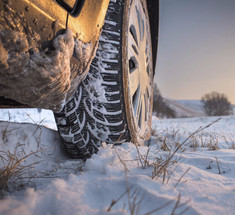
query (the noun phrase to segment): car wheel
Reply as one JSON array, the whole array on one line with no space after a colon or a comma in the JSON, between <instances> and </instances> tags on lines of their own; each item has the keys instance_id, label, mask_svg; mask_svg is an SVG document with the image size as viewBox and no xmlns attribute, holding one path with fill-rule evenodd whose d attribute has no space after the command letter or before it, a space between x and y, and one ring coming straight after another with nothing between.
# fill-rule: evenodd
<instances>
[{"instance_id":1,"label":"car wheel","mask_svg":"<svg viewBox=\"0 0 235 215\"><path fill-rule=\"evenodd\" d=\"M89 73L85 79L78 88L74 95L69 100L60 113L55 113L55 117L59 133L63 140L66 149L73 157L87 158L97 151L102 142L111 143L121 143L127 141L131 141L137 144L142 144L150 138L151 128L153 81L152 56L150 29L146 1L144 0L111 0L109 6L106 16L96 55L91 64Z\"/></svg>"}]
</instances>

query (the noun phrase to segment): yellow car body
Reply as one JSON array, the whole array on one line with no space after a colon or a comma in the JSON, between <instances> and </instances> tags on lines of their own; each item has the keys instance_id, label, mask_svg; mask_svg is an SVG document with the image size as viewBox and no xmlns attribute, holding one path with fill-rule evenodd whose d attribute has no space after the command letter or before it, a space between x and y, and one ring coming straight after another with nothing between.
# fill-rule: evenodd
<instances>
[{"instance_id":1,"label":"yellow car body","mask_svg":"<svg viewBox=\"0 0 235 215\"><path fill-rule=\"evenodd\" d=\"M0 61L0 84L3 88L0 93L0 107L7 107L26 106L50 109L56 111L62 108L63 102L73 95L78 85L88 72L90 63L95 54L109 2L109 0L65 0L16 0L12 1L8 0L0 0L1 13L0 24L0 47L2 54ZM78 53L71 54L70 65L70 74L65 77L63 68L51 77L48 75L46 82L44 75L46 69L50 74L50 70L46 68L41 68L41 77L32 79L32 73L35 68L31 68L32 72L24 79L25 70L29 70L28 65L32 65L31 60L34 56L31 55L33 49L43 57L47 51L48 47L52 44L54 39L64 31L63 29L71 29L74 39L74 48L77 44ZM77 2L82 2L80 11L75 16L60 5L59 2L68 2L72 5ZM17 47L13 52L11 47L17 46L17 41L13 40L6 42L10 37L16 37L16 32L19 39L23 41L22 37L27 38L20 47L25 46L25 50L19 51ZM42 84L38 86L35 93L35 87L33 86L35 82L41 82ZM49 60L53 59L51 65L56 63L53 55ZM55 90L51 91L49 85L53 85ZM58 54L57 61L61 58ZM22 68L22 63L27 66ZM14 55L14 59L8 58ZM22 58L27 59L22 62ZM58 52L57 50L54 55Z\"/></svg>"}]
</instances>

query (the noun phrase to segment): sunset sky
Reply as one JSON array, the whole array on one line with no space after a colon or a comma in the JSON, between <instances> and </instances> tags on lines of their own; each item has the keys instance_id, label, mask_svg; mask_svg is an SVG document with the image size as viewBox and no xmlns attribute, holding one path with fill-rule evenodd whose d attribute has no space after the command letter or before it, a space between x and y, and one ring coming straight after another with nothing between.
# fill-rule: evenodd
<instances>
[{"instance_id":1,"label":"sunset sky","mask_svg":"<svg viewBox=\"0 0 235 215\"><path fill-rule=\"evenodd\" d=\"M231 102L235 105L235 0L160 0L160 18L159 43L157 69L155 79L163 96L175 99L199 99L207 92L215 91L226 94Z\"/></svg>"}]
</instances>

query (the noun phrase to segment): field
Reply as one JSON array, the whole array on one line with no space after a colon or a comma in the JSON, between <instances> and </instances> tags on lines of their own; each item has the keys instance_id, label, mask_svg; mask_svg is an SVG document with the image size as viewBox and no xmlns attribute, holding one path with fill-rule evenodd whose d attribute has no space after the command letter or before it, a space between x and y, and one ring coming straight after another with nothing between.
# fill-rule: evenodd
<instances>
[{"instance_id":1,"label":"field","mask_svg":"<svg viewBox=\"0 0 235 215\"><path fill-rule=\"evenodd\" d=\"M1 193L0 208L0 214L88 214L186 214L235 214L235 117L205 117L178 119L158 119L153 116L152 131L152 137L147 146L136 147L131 142L116 146L103 144L98 153L94 155L85 162L81 160L71 160L62 152L61 142L55 128L52 116L45 112L41 112L41 118L32 113L12 113L2 110L0 116L5 122L0 122L0 165L1 169L0 176ZM26 123L7 122L12 121L22 121Z\"/></svg>"}]
</instances>

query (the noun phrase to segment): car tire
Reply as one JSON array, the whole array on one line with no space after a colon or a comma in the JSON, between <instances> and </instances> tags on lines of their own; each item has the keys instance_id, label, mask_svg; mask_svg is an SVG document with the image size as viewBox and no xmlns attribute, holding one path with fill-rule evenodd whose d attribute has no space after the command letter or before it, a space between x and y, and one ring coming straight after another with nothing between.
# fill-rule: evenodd
<instances>
[{"instance_id":1,"label":"car tire","mask_svg":"<svg viewBox=\"0 0 235 215\"><path fill-rule=\"evenodd\" d=\"M108 144L119 144L123 142L130 141L141 145L150 138L151 128L153 81L152 57L150 28L147 11L147 5L145 0L111 0L107 12L96 55L92 61L88 75L80 85L75 93L69 100L60 113L54 113L59 133L64 142L64 146L71 156L81 158L89 158L93 153L97 152L99 146L104 142Z\"/></svg>"}]
</instances>

